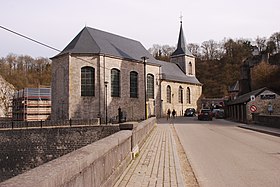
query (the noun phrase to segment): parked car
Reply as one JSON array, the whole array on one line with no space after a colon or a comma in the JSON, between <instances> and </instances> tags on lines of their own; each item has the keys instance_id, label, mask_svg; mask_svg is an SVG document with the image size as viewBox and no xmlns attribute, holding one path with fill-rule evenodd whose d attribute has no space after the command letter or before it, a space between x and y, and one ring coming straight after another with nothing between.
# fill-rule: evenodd
<instances>
[{"instance_id":1,"label":"parked car","mask_svg":"<svg viewBox=\"0 0 280 187\"><path fill-rule=\"evenodd\" d=\"M189 117L191 117L195 116L195 109L193 108L187 108L184 113L184 116Z\"/></svg>"},{"instance_id":2,"label":"parked car","mask_svg":"<svg viewBox=\"0 0 280 187\"><path fill-rule=\"evenodd\" d=\"M218 118L216 119L221 118L225 118L225 114L223 109L219 109L216 113L215 116L215 118Z\"/></svg>"},{"instance_id":3,"label":"parked car","mask_svg":"<svg viewBox=\"0 0 280 187\"><path fill-rule=\"evenodd\" d=\"M212 112L212 117L215 117L216 115L216 113L221 109L213 109Z\"/></svg>"},{"instance_id":4,"label":"parked car","mask_svg":"<svg viewBox=\"0 0 280 187\"><path fill-rule=\"evenodd\" d=\"M212 118L212 113L210 109L202 109L198 115L198 120L210 120L211 122Z\"/></svg>"}]
</instances>

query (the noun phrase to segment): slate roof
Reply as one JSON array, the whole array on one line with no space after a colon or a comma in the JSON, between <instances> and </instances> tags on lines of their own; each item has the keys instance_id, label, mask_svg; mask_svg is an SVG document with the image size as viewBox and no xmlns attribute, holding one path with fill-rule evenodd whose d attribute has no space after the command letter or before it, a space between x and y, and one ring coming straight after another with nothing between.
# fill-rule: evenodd
<instances>
[{"instance_id":1,"label":"slate roof","mask_svg":"<svg viewBox=\"0 0 280 187\"><path fill-rule=\"evenodd\" d=\"M169 62L162 61L156 60L154 63L161 65L162 71L162 79L164 80L180 82L185 82L189 83L202 85L195 76L189 76L184 73L179 67L177 64Z\"/></svg>"},{"instance_id":2,"label":"slate roof","mask_svg":"<svg viewBox=\"0 0 280 187\"><path fill-rule=\"evenodd\" d=\"M177 45L177 49L173 52L171 56L184 55L192 56L193 58L193 54L188 50L186 41L185 40L182 24L182 21L180 27L178 42Z\"/></svg>"},{"instance_id":3,"label":"slate roof","mask_svg":"<svg viewBox=\"0 0 280 187\"><path fill-rule=\"evenodd\" d=\"M134 40L113 34L99 30L88 27L84 27L80 33L63 49L64 50L53 58L55 58L61 55L70 53L77 54L104 54L108 56L118 57L122 59L126 59L139 62L143 62L141 58L142 56L148 57L147 64L161 66L163 77L162 75L162 79L167 80L181 82L196 84L202 84L193 76L187 76L175 63L160 61L155 59L144 47L139 41Z\"/></svg>"},{"instance_id":4,"label":"slate roof","mask_svg":"<svg viewBox=\"0 0 280 187\"><path fill-rule=\"evenodd\" d=\"M140 42L120 36L103 31L95 29L88 27L84 27L82 31L65 47L61 53L56 56L68 53L89 54L106 54L104 55L119 57L123 59L127 59L141 61L141 57L146 56L152 59L152 56L144 47Z\"/></svg>"},{"instance_id":5,"label":"slate roof","mask_svg":"<svg viewBox=\"0 0 280 187\"><path fill-rule=\"evenodd\" d=\"M227 105L231 105L243 103L246 103L250 101L250 96L254 95L255 97L262 93L263 92L269 88L263 87L265 88L263 88L256 90L253 91L242 95L240 96L236 99L228 102Z\"/></svg>"}]
</instances>

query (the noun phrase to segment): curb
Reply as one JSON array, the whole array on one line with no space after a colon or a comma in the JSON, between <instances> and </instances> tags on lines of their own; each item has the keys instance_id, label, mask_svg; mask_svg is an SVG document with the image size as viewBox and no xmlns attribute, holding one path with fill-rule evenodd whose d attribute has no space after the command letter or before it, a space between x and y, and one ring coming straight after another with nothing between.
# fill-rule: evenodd
<instances>
[{"instance_id":1,"label":"curb","mask_svg":"<svg viewBox=\"0 0 280 187\"><path fill-rule=\"evenodd\" d=\"M239 126L237 127L249 130L252 130L258 132L267 134L275 136L280 137L280 133L266 130L258 128L254 128L245 126Z\"/></svg>"}]
</instances>

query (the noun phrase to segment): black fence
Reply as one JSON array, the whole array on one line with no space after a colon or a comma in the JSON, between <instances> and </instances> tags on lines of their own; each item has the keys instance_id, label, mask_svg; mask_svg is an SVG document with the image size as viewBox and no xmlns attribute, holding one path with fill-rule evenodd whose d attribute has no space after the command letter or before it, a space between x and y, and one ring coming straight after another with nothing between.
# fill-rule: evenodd
<instances>
[{"instance_id":1,"label":"black fence","mask_svg":"<svg viewBox=\"0 0 280 187\"><path fill-rule=\"evenodd\" d=\"M94 118L96 119L75 119L65 120L51 121L53 120L47 121L0 121L0 129L7 128L13 128L11 129L18 128L35 128L54 127L60 127L83 126L93 126L100 125L100 122L98 118Z\"/></svg>"}]
</instances>

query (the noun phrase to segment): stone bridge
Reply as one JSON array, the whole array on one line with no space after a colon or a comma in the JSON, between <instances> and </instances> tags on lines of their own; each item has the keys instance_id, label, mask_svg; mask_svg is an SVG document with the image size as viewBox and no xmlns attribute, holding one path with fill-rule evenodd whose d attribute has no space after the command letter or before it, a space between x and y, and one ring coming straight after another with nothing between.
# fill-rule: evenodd
<instances>
[{"instance_id":1,"label":"stone bridge","mask_svg":"<svg viewBox=\"0 0 280 187\"><path fill-rule=\"evenodd\" d=\"M28 187L41 186L39 187L64 186L113 186L123 172L127 167L144 142L148 135L156 125L156 118L150 118L147 120L139 123L137 122L120 124L120 125L116 127L120 129L118 130L111 129L111 135L108 136L88 145L84 146L80 144L81 148L78 149L25 172L12 178L0 183L0 187L21 187L23 186ZM54 137L45 137L44 140L48 139L48 144L64 146ZM72 130L75 138L79 138L92 136L92 133L86 134ZM33 137L34 143L41 140L42 137ZM44 134L56 134L47 131ZM24 136L28 136L28 134L24 134ZM116 134L112 131L117 131ZM42 147L37 149L42 150Z\"/></svg>"}]
</instances>

